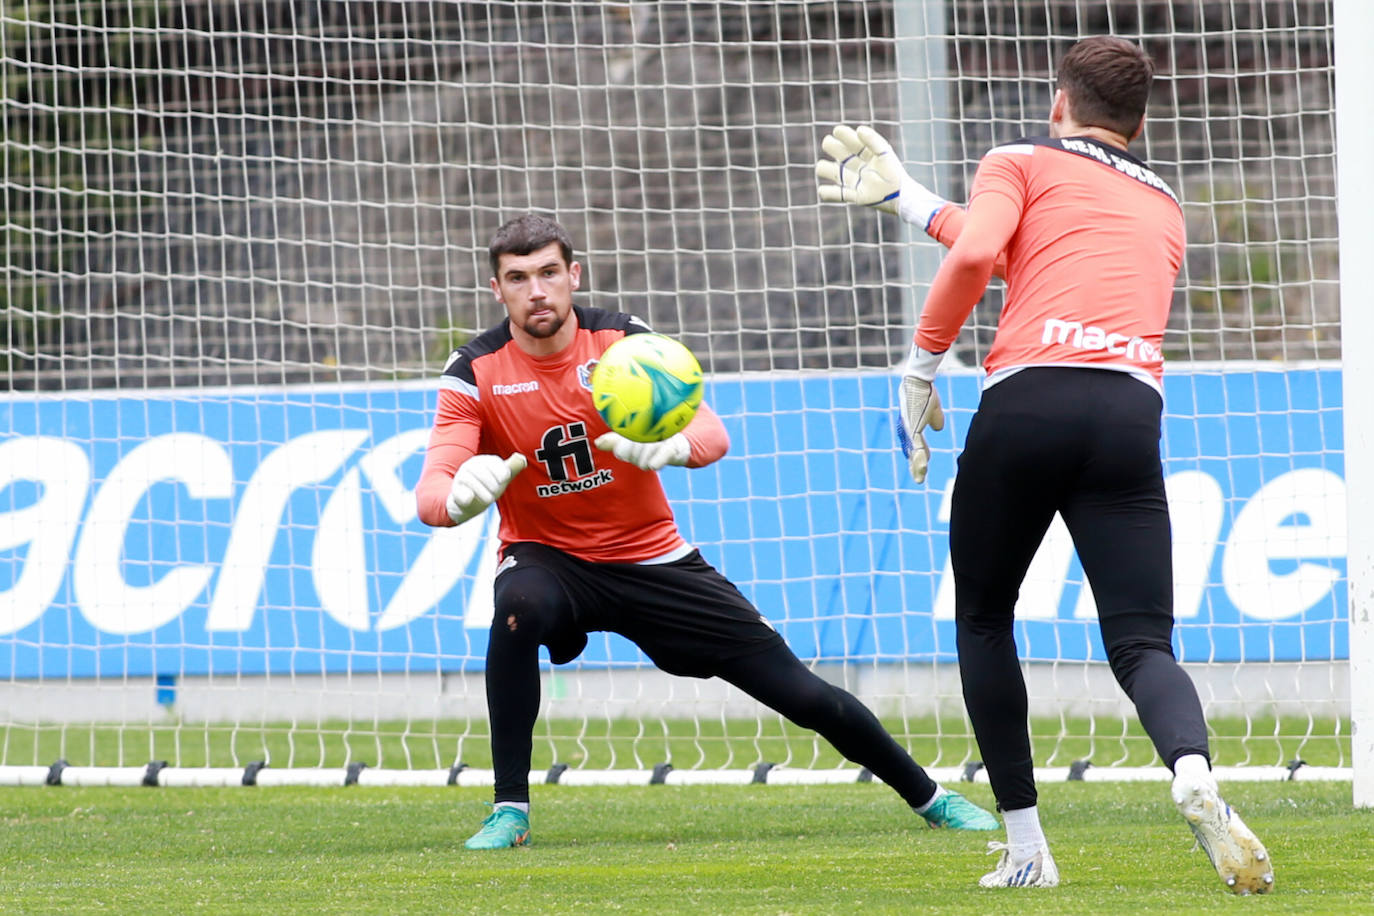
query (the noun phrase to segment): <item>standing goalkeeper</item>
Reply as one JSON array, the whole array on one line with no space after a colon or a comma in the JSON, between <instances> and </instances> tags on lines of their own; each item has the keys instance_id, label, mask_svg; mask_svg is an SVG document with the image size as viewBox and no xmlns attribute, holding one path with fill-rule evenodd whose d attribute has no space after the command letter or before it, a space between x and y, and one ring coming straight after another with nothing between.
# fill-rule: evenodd
<instances>
[{"instance_id":1,"label":"standing goalkeeper","mask_svg":"<svg viewBox=\"0 0 1374 916\"><path fill-rule=\"evenodd\" d=\"M538 649L545 645L554 664L570 663L581 652L591 631L613 631L633 641L665 672L700 678L719 677L801 726L816 730L847 758L869 768L933 826L975 830L996 830L997 819L958 794L939 787L854 696L808 671L749 601L680 536L656 471L667 465L705 466L723 457L730 443L720 420L704 403L686 429L659 443L636 443L610 432L591 403L590 368L612 342L649 328L627 315L572 305L581 275L568 234L557 222L530 213L504 224L490 242L491 288L509 318L454 352L442 373L437 413L417 494L419 517L432 527L462 524L496 502L501 513L501 555L494 586L495 606L485 670L495 780L494 811L465 845L472 849L504 848L529 843L529 783L533 730L540 702Z\"/></svg>"},{"instance_id":2,"label":"standing goalkeeper","mask_svg":"<svg viewBox=\"0 0 1374 916\"><path fill-rule=\"evenodd\" d=\"M889 145L869 128L838 128L822 145L830 157L816 166L823 199L864 204L897 213L951 247L922 310L899 390L912 475L923 482L929 455L922 431L944 425L933 381L938 365L995 272L1006 278L1006 300L988 356L982 400L967 433L952 496L950 547L955 584L957 645L965 702L991 783L1006 821L1008 841L997 868L980 880L983 886L1054 886L1059 875L1040 826L1027 723L1028 703L1013 636L1013 611L1022 579L1056 511L1064 518L1094 593L1107 660L1163 760L1174 772L1171 796L1226 885L1237 894L1268 892L1273 868L1260 842L1221 798L1210 769L1207 729L1195 687L1173 657L1171 535L1159 448L1162 404L1162 339L1184 248L1183 215L1172 190L1126 148L1141 133L1154 67L1142 50L1121 38L1096 37L1077 42L1061 60L1048 137L1025 139L988 151L977 171L966 212L936 197L905 174Z\"/></svg>"}]
</instances>

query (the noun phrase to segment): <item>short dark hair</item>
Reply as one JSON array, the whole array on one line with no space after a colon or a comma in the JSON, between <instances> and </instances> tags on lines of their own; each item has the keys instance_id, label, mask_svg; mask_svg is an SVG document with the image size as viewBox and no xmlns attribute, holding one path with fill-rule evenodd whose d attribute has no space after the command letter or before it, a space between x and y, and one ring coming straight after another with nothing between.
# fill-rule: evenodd
<instances>
[{"instance_id":1,"label":"short dark hair","mask_svg":"<svg viewBox=\"0 0 1374 916\"><path fill-rule=\"evenodd\" d=\"M1073 120L1083 125L1107 128L1129 138L1134 134L1144 116L1154 73L1153 61L1138 45L1121 38L1110 36L1094 36L1082 40L1073 45L1061 60L1057 77L1058 87L1065 92Z\"/></svg>"},{"instance_id":2,"label":"short dark hair","mask_svg":"<svg viewBox=\"0 0 1374 916\"><path fill-rule=\"evenodd\" d=\"M566 229L553 219L531 212L509 220L496 231L489 245L489 259L493 276L498 275L500 256L506 254L527 255L554 242L559 243L565 266L573 262L573 249L571 238Z\"/></svg>"}]
</instances>

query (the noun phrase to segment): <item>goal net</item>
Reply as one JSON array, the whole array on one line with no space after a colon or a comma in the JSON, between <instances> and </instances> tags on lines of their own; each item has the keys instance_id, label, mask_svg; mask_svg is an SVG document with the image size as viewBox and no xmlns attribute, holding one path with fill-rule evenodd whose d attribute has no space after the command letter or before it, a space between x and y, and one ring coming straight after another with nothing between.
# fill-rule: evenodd
<instances>
[{"instance_id":1,"label":"goal net","mask_svg":"<svg viewBox=\"0 0 1374 916\"><path fill-rule=\"evenodd\" d=\"M190 769L232 782L256 772L395 771L398 779L478 780L490 765L482 681L494 561L494 516L435 533L417 521L413 498L444 360L451 349L505 317L487 288L486 242L503 220L533 208L569 227L585 270L581 302L637 315L691 346L709 372L708 398L732 435L731 455L711 468L662 472L684 534L750 597L815 671L859 695L936 775L976 773L978 754L959 697L947 541L948 493L1002 296L995 284L960 337L940 388L951 423L934 437L929 481L912 485L894 440L894 375L941 252L887 215L818 204L813 173L821 139L836 123L872 124L891 139L914 176L960 202L987 147L1044 131L1057 57L1078 37L1109 32L1142 42L1160 69L1138 153L1179 193L1190 240L1166 338L1165 465L1175 531L1177 647L1210 713L1217 764L1262 776L1344 771L1350 766L1331 3L1326 0L889 0L885 2L413 2L16 0L0 3L5 275L0 296L0 771L20 780L164 780ZM829 746L720 683L663 676L621 638L596 633L576 663L544 667L534 765L566 780L692 773L718 780L797 772L841 780L855 773ZM1036 764L1065 774L1161 774L1159 763L1104 662L1092 598L1062 525L1055 523L1021 592L1016 633L1031 694Z\"/></svg>"}]
</instances>

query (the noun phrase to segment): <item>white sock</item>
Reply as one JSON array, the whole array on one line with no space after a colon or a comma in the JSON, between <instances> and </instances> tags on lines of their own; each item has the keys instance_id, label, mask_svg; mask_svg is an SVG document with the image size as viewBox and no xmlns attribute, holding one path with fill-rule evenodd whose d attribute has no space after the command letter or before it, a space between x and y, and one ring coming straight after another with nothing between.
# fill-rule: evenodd
<instances>
[{"instance_id":1,"label":"white sock","mask_svg":"<svg viewBox=\"0 0 1374 916\"><path fill-rule=\"evenodd\" d=\"M503 807L512 807L528 815L531 806L528 802L523 803L507 801L494 802L493 810Z\"/></svg>"},{"instance_id":2,"label":"white sock","mask_svg":"<svg viewBox=\"0 0 1374 916\"><path fill-rule=\"evenodd\" d=\"M1037 805L1022 809L1006 810L1002 811L1007 833L1008 843L1013 861L1020 862L1030 858L1040 849L1048 846L1040 824Z\"/></svg>"},{"instance_id":3,"label":"white sock","mask_svg":"<svg viewBox=\"0 0 1374 916\"><path fill-rule=\"evenodd\" d=\"M912 806L914 811L918 814L924 815L936 801L948 793L945 789L937 784L935 792L927 802L919 806Z\"/></svg>"},{"instance_id":4,"label":"white sock","mask_svg":"<svg viewBox=\"0 0 1374 916\"><path fill-rule=\"evenodd\" d=\"M1205 756L1198 754L1187 754L1176 759L1174 766L1175 778L1196 784L1200 784L1215 786L1208 760Z\"/></svg>"},{"instance_id":5,"label":"white sock","mask_svg":"<svg viewBox=\"0 0 1374 916\"><path fill-rule=\"evenodd\" d=\"M1174 778L1170 787L1170 796L1176 805L1184 804L1192 797L1198 786L1216 793L1218 789L1207 758L1199 754L1189 754L1179 757L1174 764Z\"/></svg>"}]
</instances>

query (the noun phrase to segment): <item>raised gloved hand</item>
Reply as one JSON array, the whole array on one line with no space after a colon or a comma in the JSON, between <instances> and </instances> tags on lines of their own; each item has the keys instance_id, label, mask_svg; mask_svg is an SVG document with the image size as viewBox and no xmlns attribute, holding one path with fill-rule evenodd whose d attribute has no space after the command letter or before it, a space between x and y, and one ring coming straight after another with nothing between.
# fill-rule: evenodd
<instances>
[{"instance_id":1,"label":"raised gloved hand","mask_svg":"<svg viewBox=\"0 0 1374 916\"><path fill-rule=\"evenodd\" d=\"M668 465L686 465L692 449L686 435L679 433L659 442L637 442L613 432L607 432L596 439L595 444L598 449L611 452L616 458L648 471L656 471Z\"/></svg>"},{"instance_id":2,"label":"raised gloved hand","mask_svg":"<svg viewBox=\"0 0 1374 916\"><path fill-rule=\"evenodd\" d=\"M513 477L525 469L527 462L524 456L517 452L504 459L496 455L485 454L472 456L460 466L454 476L446 503L448 515L455 524L460 524L480 514L503 493Z\"/></svg>"},{"instance_id":3,"label":"raised gloved hand","mask_svg":"<svg viewBox=\"0 0 1374 916\"><path fill-rule=\"evenodd\" d=\"M827 155L816 162L816 170L820 199L825 202L843 202L871 207L902 216L903 220L925 230L936 212L948 202L908 175L888 141L871 127L861 126L856 129L840 124L822 142L822 150Z\"/></svg>"},{"instance_id":4,"label":"raised gloved hand","mask_svg":"<svg viewBox=\"0 0 1374 916\"><path fill-rule=\"evenodd\" d=\"M901 423L901 444L913 478L918 483L923 483L926 478L929 460L929 450L923 431L928 427L937 431L944 429L944 415L938 394L932 385L939 363L944 355L931 353L914 345L903 368L899 390Z\"/></svg>"}]
</instances>

